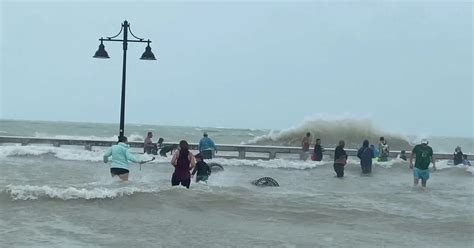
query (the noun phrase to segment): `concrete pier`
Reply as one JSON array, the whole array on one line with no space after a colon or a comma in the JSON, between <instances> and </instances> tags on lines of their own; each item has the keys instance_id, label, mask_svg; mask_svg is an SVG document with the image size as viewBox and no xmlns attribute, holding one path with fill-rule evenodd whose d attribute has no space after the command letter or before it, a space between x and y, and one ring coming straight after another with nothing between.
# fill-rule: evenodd
<instances>
[{"instance_id":1,"label":"concrete pier","mask_svg":"<svg viewBox=\"0 0 474 248\"><path fill-rule=\"evenodd\" d=\"M301 147L273 146L243 145L232 145L220 144L216 146L219 153L215 155L218 157L248 159L274 159L283 154L301 154ZM82 146L87 150L93 150L94 147L109 147L117 143L116 141L92 140L87 140L73 139L75 140L65 139L37 138L33 137L4 136L0 136L0 144L21 144L22 146L40 144L49 144L56 147L65 146ZM452 154L442 154L438 153L434 155L436 159L452 159ZM129 144L131 148L143 148L143 142L138 142L130 141ZM334 156L334 148L325 148L324 155ZM349 156L356 156L357 152L357 149L348 149L345 149ZM390 151L390 158L395 158L401 152L397 151ZM197 150L198 143L190 143L189 146L190 150ZM222 152L232 152L237 154L233 156L218 154ZM177 144L177 142L169 142L163 144L166 145ZM474 160L474 155L468 155L469 160ZM407 150L406 155L410 157L410 151ZM250 157L249 153L255 155Z\"/></svg>"}]
</instances>

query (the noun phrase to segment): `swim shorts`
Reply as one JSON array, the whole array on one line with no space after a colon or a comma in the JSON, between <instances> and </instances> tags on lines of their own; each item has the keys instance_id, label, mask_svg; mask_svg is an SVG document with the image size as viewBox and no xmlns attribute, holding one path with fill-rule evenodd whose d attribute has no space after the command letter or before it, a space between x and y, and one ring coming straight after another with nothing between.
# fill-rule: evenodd
<instances>
[{"instance_id":1,"label":"swim shorts","mask_svg":"<svg viewBox=\"0 0 474 248\"><path fill-rule=\"evenodd\" d=\"M120 175L129 173L129 170L121 168L110 168L110 173L115 176L116 175Z\"/></svg>"},{"instance_id":2,"label":"swim shorts","mask_svg":"<svg viewBox=\"0 0 474 248\"><path fill-rule=\"evenodd\" d=\"M430 175L429 173L429 169L423 170L419 169L415 167L413 169L413 174L415 179L423 179L421 180L426 181L428 180Z\"/></svg>"}]
</instances>

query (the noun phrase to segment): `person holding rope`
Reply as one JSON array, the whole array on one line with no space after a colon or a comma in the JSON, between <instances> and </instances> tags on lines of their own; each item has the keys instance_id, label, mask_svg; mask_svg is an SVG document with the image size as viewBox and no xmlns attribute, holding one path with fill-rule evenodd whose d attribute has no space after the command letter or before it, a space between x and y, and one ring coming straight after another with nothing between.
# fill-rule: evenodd
<instances>
[{"instance_id":1,"label":"person holding rope","mask_svg":"<svg viewBox=\"0 0 474 248\"><path fill-rule=\"evenodd\" d=\"M112 157L112 161L110 171L112 177L118 176L122 181L128 181L129 171L129 162L139 163L141 164L145 162L138 159L130 153L129 149L128 140L126 136L120 136L118 140L118 144L114 145L108 149L106 151L103 156L104 163L108 163L110 157Z\"/></svg>"}]
</instances>

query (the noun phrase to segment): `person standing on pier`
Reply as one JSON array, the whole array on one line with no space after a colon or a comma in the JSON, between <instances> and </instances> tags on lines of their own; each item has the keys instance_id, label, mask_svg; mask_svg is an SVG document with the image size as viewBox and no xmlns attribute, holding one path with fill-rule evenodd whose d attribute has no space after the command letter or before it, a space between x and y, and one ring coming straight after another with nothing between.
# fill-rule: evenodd
<instances>
[{"instance_id":1,"label":"person standing on pier","mask_svg":"<svg viewBox=\"0 0 474 248\"><path fill-rule=\"evenodd\" d=\"M129 152L128 138L124 136L120 136L118 140L119 143L111 147L104 153L103 158L104 163L108 163L109 157L112 157L112 161L110 171L112 177L118 176L122 181L128 181L129 171L129 161L137 163L142 163L144 162L139 160Z\"/></svg>"},{"instance_id":2,"label":"person standing on pier","mask_svg":"<svg viewBox=\"0 0 474 248\"><path fill-rule=\"evenodd\" d=\"M212 159L213 155L213 152L217 153L217 150L215 144L212 139L209 138L207 132L205 132L203 133L203 137L200 141L198 147L198 149L204 160L205 159Z\"/></svg>"}]
</instances>

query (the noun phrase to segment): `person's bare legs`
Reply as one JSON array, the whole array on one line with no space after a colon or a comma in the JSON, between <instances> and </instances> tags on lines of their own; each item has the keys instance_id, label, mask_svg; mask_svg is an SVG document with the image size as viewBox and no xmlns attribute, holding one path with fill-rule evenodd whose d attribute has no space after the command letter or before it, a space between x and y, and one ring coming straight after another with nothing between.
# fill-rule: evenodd
<instances>
[{"instance_id":1,"label":"person's bare legs","mask_svg":"<svg viewBox=\"0 0 474 248\"><path fill-rule=\"evenodd\" d=\"M414 186L418 186L419 180L418 178L414 178Z\"/></svg>"},{"instance_id":2,"label":"person's bare legs","mask_svg":"<svg viewBox=\"0 0 474 248\"><path fill-rule=\"evenodd\" d=\"M425 188L426 188L426 186L427 180L423 180L422 178L422 187Z\"/></svg>"},{"instance_id":3,"label":"person's bare legs","mask_svg":"<svg viewBox=\"0 0 474 248\"><path fill-rule=\"evenodd\" d=\"M128 179L129 173L127 173L119 175L119 178L123 181L128 181Z\"/></svg>"},{"instance_id":4,"label":"person's bare legs","mask_svg":"<svg viewBox=\"0 0 474 248\"><path fill-rule=\"evenodd\" d=\"M127 173L118 175L111 174L112 177L116 176L120 176L118 177L123 181L128 181L128 177L129 173Z\"/></svg>"}]
</instances>

